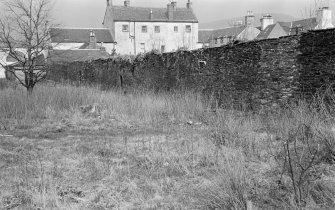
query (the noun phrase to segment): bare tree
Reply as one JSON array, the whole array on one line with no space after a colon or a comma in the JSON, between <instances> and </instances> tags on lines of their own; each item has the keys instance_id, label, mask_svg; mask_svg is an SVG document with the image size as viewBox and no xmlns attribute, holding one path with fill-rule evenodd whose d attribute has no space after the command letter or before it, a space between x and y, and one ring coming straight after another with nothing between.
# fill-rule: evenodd
<instances>
[{"instance_id":1,"label":"bare tree","mask_svg":"<svg viewBox=\"0 0 335 210\"><path fill-rule=\"evenodd\" d=\"M52 0L2 0L3 10L0 19L0 51L5 52L8 56L15 64L15 68L2 64L1 65L10 73L27 89L28 95L32 93L34 86L46 76L46 69L45 60L43 54L47 53L48 48L50 43L49 28L52 27L50 24ZM18 76L18 72L23 73L23 77Z\"/></svg>"}]
</instances>

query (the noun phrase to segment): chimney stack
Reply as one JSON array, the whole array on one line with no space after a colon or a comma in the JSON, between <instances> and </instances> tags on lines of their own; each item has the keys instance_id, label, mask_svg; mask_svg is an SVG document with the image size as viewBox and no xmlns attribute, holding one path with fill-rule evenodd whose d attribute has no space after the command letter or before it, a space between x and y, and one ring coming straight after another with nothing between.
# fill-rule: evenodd
<instances>
[{"instance_id":1,"label":"chimney stack","mask_svg":"<svg viewBox=\"0 0 335 210\"><path fill-rule=\"evenodd\" d=\"M173 20L174 18L174 12L176 9L176 2L171 2L171 3L167 5L167 12L168 18L169 20Z\"/></svg>"},{"instance_id":2,"label":"chimney stack","mask_svg":"<svg viewBox=\"0 0 335 210\"><path fill-rule=\"evenodd\" d=\"M130 6L130 0L125 0L124 3L125 8L126 7Z\"/></svg>"},{"instance_id":3,"label":"chimney stack","mask_svg":"<svg viewBox=\"0 0 335 210\"><path fill-rule=\"evenodd\" d=\"M188 1L186 5L187 9L192 9L192 4L191 0L188 0Z\"/></svg>"},{"instance_id":4,"label":"chimney stack","mask_svg":"<svg viewBox=\"0 0 335 210\"><path fill-rule=\"evenodd\" d=\"M247 11L247 15L245 17L245 25L248 27L254 27L254 21L255 17L252 11Z\"/></svg>"},{"instance_id":5,"label":"chimney stack","mask_svg":"<svg viewBox=\"0 0 335 210\"><path fill-rule=\"evenodd\" d=\"M108 7L112 5L112 0L105 0L107 1L107 5Z\"/></svg>"},{"instance_id":6,"label":"chimney stack","mask_svg":"<svg viewBox=\"0 0 335 210\"><path fill-rule=\"evenodd\" d=\"M172 1L171 3L173 7L174 12L175 11L177 7L177 2L176 1Z\"/></svg>"},{"instance_id":7,"label":"chimney stack","mask_svg":"<svg viewBox=\"0 0 335 210\"><path fill-rule=\"evenodd\" d=\"M319 8L317 11L317 25L316 29L325 29L332 28L335 26L332 23L332 10L329 9L329 7L322 7L324 8Z\"/></svg>"},{"instance_id":8,"label":"chimney stack","mask_svg":"<svg viewBox=\"0 0 335 210\"><path fill-rule=\"evenodd\" d=\"M89 45L89 49L96 49L96 45L97 43L95 33L92 31L94 30L90 30Z\"/></svg>"},{"instance_id":9,"label":"chimney stack","mask_svg":"<svg viewBox=\"0 0 335 210\"><path fill-rule=\"evenodd\" d=\"M272 16L269 14L262 16L261 20L260 18L261 24L261 28L262 32L264 30L270 25L274 24L274 20Z\"/></svg>"}]
</instances>

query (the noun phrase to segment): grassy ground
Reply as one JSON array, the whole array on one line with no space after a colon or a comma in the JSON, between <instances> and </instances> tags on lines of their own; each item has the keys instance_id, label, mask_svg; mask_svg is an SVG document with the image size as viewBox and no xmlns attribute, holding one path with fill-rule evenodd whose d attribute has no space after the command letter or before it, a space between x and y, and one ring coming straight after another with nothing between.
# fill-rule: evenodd
<instances>
[{"instance_id":1,"label":"grassy ground","mask_svg":"<svg viewBox=\"0 0 335 210\"><path fill-rule=\"evenodd\" d=\"M19 88L7 88L0 91L0 209L211 209L335 209L334 131L332 109L319 104L312 106L302 103L271 114L259 114L216 109L211 102L202 98L199 94L190 92L163 94L158 94L143 92L101 91L95 88L54 85L43 85L36 88L32 97L27 99L25 91ZM83 113L81 106L97 104L101 111Z\"/></svg>"}]
</instances>

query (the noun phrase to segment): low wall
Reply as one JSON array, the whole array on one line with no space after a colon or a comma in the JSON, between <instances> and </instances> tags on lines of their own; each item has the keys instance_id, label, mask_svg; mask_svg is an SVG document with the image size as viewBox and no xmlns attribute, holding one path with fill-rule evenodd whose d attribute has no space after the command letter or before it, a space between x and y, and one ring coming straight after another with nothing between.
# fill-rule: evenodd
<instances>
[{"instance_id":1,"label":"low wall","mask_svg":"<svg viewBox=\"0 0 335 210\"><path fill-rule=\"evenodd\" d=\"M120 56L104 60L53 65L47 78L57 81L70 81L88 84L99 84L106 88L113 87L128 86L138 88L152 89L158 91L177 89L190 89L200 91L209 96L215 98L221 105L227 102L239 105L243 104L255 109L266 107L280 106L297 95L311 95L321 88L331 84L335 81L335 29L328 29L308 32L298 36L290 36L277 39L262 40L215 48L201 49L194 51L183 51L161 54L150 53L133 58Z\"/></svg>"}]
</instances>

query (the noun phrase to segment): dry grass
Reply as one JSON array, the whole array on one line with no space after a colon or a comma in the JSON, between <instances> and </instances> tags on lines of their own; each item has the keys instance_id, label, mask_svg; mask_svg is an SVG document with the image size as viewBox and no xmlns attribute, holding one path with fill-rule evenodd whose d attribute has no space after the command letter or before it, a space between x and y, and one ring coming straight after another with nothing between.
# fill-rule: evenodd
<instances>
[{"instance_id":1,"label":"dry grass","mask_svg":"<svg viewBox=\"0 0 335 210\"><path fill-rule=\"evenodd\" d=\"M135 91L126 94L121 91L101 91L95 88L60 85L42 85L36 88L32 98L27 100L25 90L18 88L7 88L0 92L0 168L0 208L11 209L246 209L251 202L255 209L331 209L335 207L335 193L334 164L321 158L319 162L309 170L305 178L310 184L304 189L304 204L299 206L295 200L294 186L284 165L286 155L283 146L293 131L306 124L311 128L313 139L322 152L329 154L321 157L331 158L334 144L333 121L329 109L319 109L304 103L280 111L276 114L265 115L217 109L213 110L211 104L198 94L190 92L162 93L158 94ZM97 103L102 111L96 114L82 113L79 107ZM323 148L325 138L329 144L328 149ZM301 158L310 147L303 147ZM298 174L298 163L304 163L296 161Z\"/></svg>"}]
</instances>

